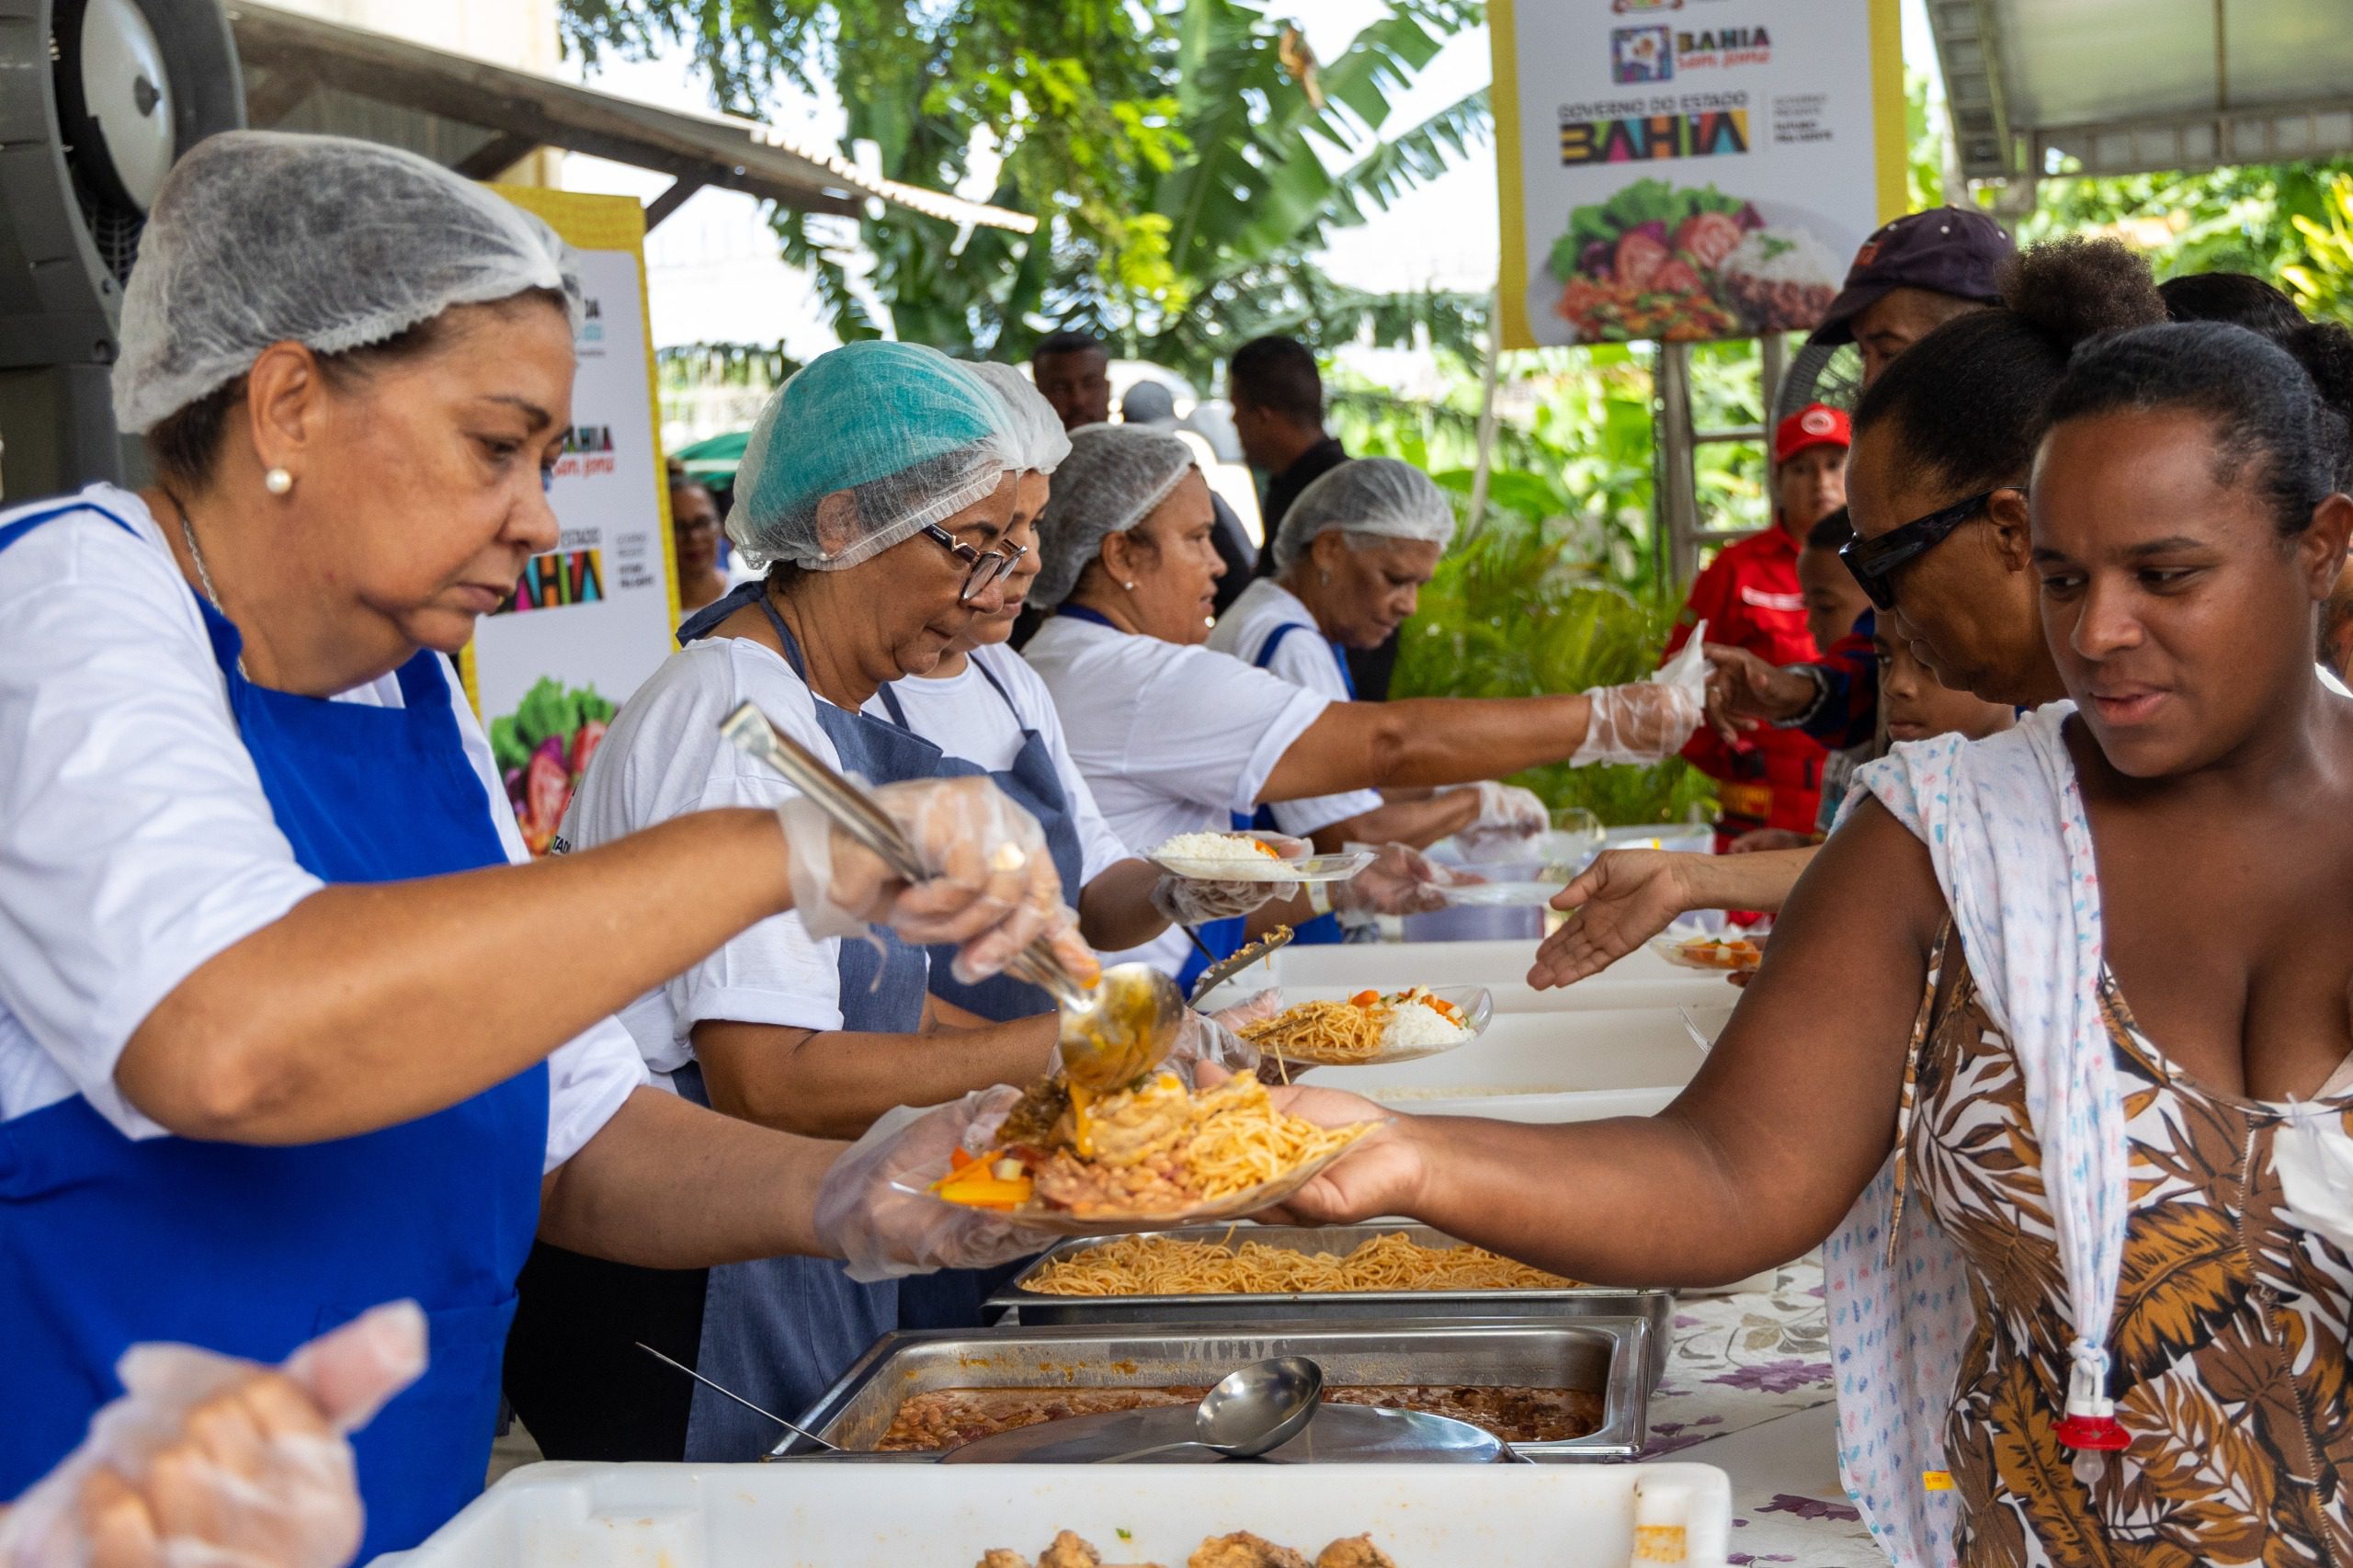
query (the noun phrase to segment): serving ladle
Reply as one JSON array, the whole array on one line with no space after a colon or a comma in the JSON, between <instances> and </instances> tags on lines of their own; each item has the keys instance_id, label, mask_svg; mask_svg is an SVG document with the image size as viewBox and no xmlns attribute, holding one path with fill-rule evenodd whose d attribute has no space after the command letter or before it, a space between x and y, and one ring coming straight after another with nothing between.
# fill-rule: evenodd
<instances>
[{"instance_id":1,"label":"serving ladle","mask_svg":"<svg viewBox=\"0 0 2353 1568\"><path fill-rule=\"evenodd\" d=\"M1186 1449L1203 1448L1228 1459L1252 1459L1268 1453L1298 1435L1313 1419L1320 1403L1324 1380L1321 1365L1306 1357L1289 1356L1258 1361L1229 1374L1207 1392L1194 1412L1195 1437L1117 1456L1099 1462L1124 1463Z\"/></svg>"},{"instance_id":2,"label":"serving ladle","mask_svg":"<svg viewBox=\"0 0 2353 1568\"><path fill-rule=\"evenodd\" d=\"M1059 1052L1069 1080L1097 1093L1114 1090L1147 1072L1167 1055L1184 1017L1184 1000L1168 976L1144 963L1109 967L1091 985L1070 974L1043 938L1029 943L1006 967L1006 972L1048 991L1060 1012ZM722 722L721 732L738 748L775 767L843 831L873 853L898 877L912 883L929 876L896 825L859 787L771 723L754 703L745 702Z\"/></svg>"}]
</instances>

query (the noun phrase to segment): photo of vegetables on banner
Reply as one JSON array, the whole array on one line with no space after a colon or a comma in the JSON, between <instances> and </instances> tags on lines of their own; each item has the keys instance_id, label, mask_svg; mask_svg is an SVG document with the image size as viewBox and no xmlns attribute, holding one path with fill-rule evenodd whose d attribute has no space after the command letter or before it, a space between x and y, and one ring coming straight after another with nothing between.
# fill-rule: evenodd
<instances>
[{"instance_id":1,"label":"photo of vegetables on banner","mask_svg":"<svg viewBox=\"0 0 2353 1568\"><path fill-rule=\"evenodd\" d=\"M1902 65L1895 0L1816 0L1802 7L1721 3L1700 13L1649 0L1622 0L1609 7L1555 0L1491 0L1502 239L1502 347L1525 347L1636 340L1703 341L1811 329L1834 300L1855 249L1880 222L1904 210Z\"/></svg>"},{"instance_id":2,"label":"photo of vegetables on banner","mask_svg":"<svg viewBox=\"0 0 2353 1568\"><path fill-rule=\"evenodd\" d=\"M526 843L534 855L547 854L571 798L617 709L590 687L568 689L556 680L543 677L530 689L515 713L495 718L488 728L491 745Z\"/></svg>"}]
</instances>

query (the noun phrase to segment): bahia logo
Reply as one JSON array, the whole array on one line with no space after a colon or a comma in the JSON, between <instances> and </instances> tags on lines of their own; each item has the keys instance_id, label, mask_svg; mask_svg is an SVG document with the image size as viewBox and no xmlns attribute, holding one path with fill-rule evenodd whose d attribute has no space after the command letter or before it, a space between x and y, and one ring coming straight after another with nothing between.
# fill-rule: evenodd
<instances>
[{"instance_id":1,"label":"bahia logo","mask_svg":"<svg viewBox=\"0 0 2353 1568\"><path fill-rule=\"evenodd\" d=\"M1675 40L1676 62L1685 70L1766 63L1770 61L1770 38L1766 27L1723 28L1677 31Z\"/></svg>"},{"instance_id":2,"label":"bahia logo","mask_svg":"<svg viewBox=\"0 0 2353 1568\"><path fill-rule=\"evenodd\" d=\"M1611 71L1613 83L1623 85L1659 83L1673 79L1675 62L1671 29L1662 24L1615 28L1611 37Z\"/></svg>"}]
</instances>

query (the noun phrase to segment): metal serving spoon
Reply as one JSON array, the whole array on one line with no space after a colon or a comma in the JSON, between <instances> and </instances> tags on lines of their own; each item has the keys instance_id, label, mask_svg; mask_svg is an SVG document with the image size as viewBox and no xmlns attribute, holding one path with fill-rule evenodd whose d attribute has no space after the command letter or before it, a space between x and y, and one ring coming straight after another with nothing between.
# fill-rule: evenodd
<instances>
[{"instance_id":1,"label":"metal serving spoon","mask_svg":"<svg viewBox=\"0 0 2353 1568\"><path fill-rule=\"evenodd\" d=\"M1170 978L1146 964L1130 963L1105 970L1095 985L1085 984L1069 973L1043 939L1031 943L1007 965L1006 972L1041 987L1055 998L1060 1011L1059 1051L1068 1078L1093 1091L1108 1091L1131 1082L1164 1060L1175 1040L1185 1012L1183 1000ZM773 766L845 832L883 860L896 875L912 882L927 875L896 825L860 788L772 724L754 703L740 704L721 724L722 733L739 749Z\"/></svg>"},{"instance_id":2,"label":"metal serving spoon","mask_svg":"<svg viewBox=\"0 0 2353 1568\"><path fill-rule=\"evenodd\" d=\"M1233 1372L1209 1391L1196 1409L1194 1438L1154 1447L1099 1461L1120 1464L1188 1448L1203 1447L1229 1459L1252 1459L1271 1451L1298 1435L1312 1420L1320 1403L1324 1377L1320 1364L1305 1357L1290 1356L1259 1361Z\"/></svg>"}]
</instances>

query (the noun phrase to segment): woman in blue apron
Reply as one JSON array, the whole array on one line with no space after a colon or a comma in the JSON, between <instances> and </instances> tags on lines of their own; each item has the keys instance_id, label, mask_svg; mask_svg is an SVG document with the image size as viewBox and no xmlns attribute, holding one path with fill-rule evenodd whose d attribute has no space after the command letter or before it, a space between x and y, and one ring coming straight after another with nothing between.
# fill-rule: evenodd
<instances>
[{"instance_id":1,"label":"woman in blue apron","mask_svg":"<svg viewBox=\"0 0 2353 1568\"><path fill-rule=\"evenodd\" d=\"M1393 459L1370 458L1346 460L1313 482L1287 512L1271 547L1276 573L1255 582L1219 619L1208 645L1335 700L1357 699L1347 651L1381 647L1415 610L1419 589L1429 582L1456 526L1452 502L1421 472ZM1366 791L1261 806L1254 825L1312 838L1320 849L1336 850L1348 842L1398 842L1423 848L1446 836L1524 838L1549 826L1547 808L1533 791L1484 780L1383 797ZM1300 927L1297 941L1342 940L1338 918L1326 915Z\"/></svg>"},{"instance_id":2,"label":"woman in blue apron","mask_svg":"<svg viewBox=\"0 0 2353 1568\"><path fill-rule=\"evenodd\" d=\"M578 300L560 242L538 221L422 158L370 143L242 131L211 139L181 161L156 199L127 297L113 393L121 427L145 436L158 483L138 494L105 484L0 517L0 1497L13 1496L74 1445L132 1341L183 1341L267 1364L376 1302L411 1297L426 1313L431 1363L356 1439L369 1554L415 1545L481 1487L516 1277L536 1230L609 1256L680 1265L850 1244L812 1217L835 1145L774 1134L654 1095L615 1009L810 890L934 938L959 936L928 917L957 907L976 955L1036 928L1053 881L1025 820L967 869L902 894L870 858L767 812L707 812L614 849L508 871L526 854L489 749L446 660L557 530L544 481L568 427ZM713 1183L745 1201L705 1202Z\"/></svg>"},{"instance_id":3,"label":"woman in blue apron","mask_svg":"<svg viewBox=\"0 0 2353 1568\"><path fill-rule=\"evenodd\" d=\"M1268 805L1376 790L1423 790L1481 780L1552 762L1654 761L1673 754L1700 720L1700 688L1651 681L1576 694L1507 699L1426 699L1365 704L1289 680L1208 646L1214 583L1224 570L1213 549L1208 486L1181 439L1154 431L1108 425L1077 431L1040 525L1042 567L1031 600L1058 609L1023 650L1051 691L1074 754L1116 833L1141 853L1178 834L1219 831ZM1434 909L1441 903L1429 866L1407 845L1392 842L1360 877L1257 912L1252 922ZM1181 974L1199 966L1182 938L1165 937L1135 954ZM1443 799L1397 808L1439 820L1462 810ZM1240 938L1237 929L1211 943L1213 949Z\"/></svg>"},{"instance_id":4,"label":"woman in blue apron","mask_svg":"<svg viewBox=\"0 0 2353 1568\"><path fill-rule=\"evenodd\" d=\"M566 838L585 846L719 802L779 804L790 788L717 739L715 720L745 699L825 759L876 784L978 776L987 772L863 707L886 680L930 667L977 613L998 608L1017 483L997 401L979 381L934 350L864 342L824 355L791 380L762 415L739 471L730 535L770 568L680 628L681 649L621 710L565 821ZM931 999L944 982L983 979L894 938L833 936L800 915L756 926L623 1015L650 1066L688 1097L791 1131L852 1137L895 1105L938 1103L993 1084L1029 1082L1051 1064L1057 1024L1043 999L999 1023ZM572 1392L645 1360L632 1346L656 1330L715 1381L787 1418L801 1414L877 1336L898 1324L897 1285L856 1285L834 1266L789 1258L712 1269L699 1293L676 1278L600 1267L543 1245L528 1272L507 1385L519 1413L548 1452L571 1457L753 1459L775 1444L779 1429L707 1389L665 1410L584 1409Z\"/></svg>"}]
</instances>

